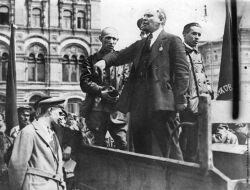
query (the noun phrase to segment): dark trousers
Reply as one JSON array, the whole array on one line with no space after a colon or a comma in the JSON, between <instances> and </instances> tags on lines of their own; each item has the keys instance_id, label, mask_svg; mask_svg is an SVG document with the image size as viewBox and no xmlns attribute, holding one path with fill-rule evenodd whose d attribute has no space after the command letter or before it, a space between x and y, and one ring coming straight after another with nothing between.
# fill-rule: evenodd
<instances>
[{"instance_id":1,"label":"dark trousers","mask_svg":"<svg viewBox=\"0 0 250 190\"><path fill-rule=\"evenodd\" d=\"M137 84L135 84L135 89L132 99L130 117L130 128L132 131L132 136L134 147L135 152L139 153L152 155L152 134L154 134L159 147L160 147L161 152L164 157L168 157L180 160L183 160L182 154L178 140L179 134L180 133L176 132L171 139L170 135L176 126L175 122L175 112L169 111L162 111L150 112L148 108L147 87L146 81L137 81Z\"/></svg>"},{"instance_id":2,"label":"dark trousers","mask_svg":"<svg viewBox=\"0 0 250 190\"><path fill-rule=\"evenodd\" d=\"M183 160L182 152L179 145L179 135L178 131L170 138L171 133L176 126L174 121L175 117L175 112L162 111L154 112L142 118L138 115L142 115L140 113L132 111L130 117L131 115L130 126L132 131L132 135L134 147L135 152L139 153L152 155L152 134L154 134L156 138L157 143L160 149L163 156L167 158L171 158L181 160Z\"/></svg>"},{"instance_id":3,"label":"dark trousers","mask_svg":"<svg viewBox=\"0 0 250 190\"><path fill-rule=\"evenodd\" d=\"M197 121L198 123L198 118L197 114L195 114L188 110L184 110L180 115L181 122L194 122L197 124L194 126L185 126L182 128L182 132L180 136L180 145L183 153L184 159L185 161L192 162L197 162L198 160L198 126Z\"/></svg>"},{"instance_id":4,"label":"dark trousers","mask_svg":"<svg viewBox=\"0 0 250 190\"><path fill-rule=\"evenodd\" d=\"M115 143L117 149L126 150L127 148L126 134L127 130L127 124L119 124L113 123L110 119L110 114L106 112L100 111L92 111L88 116L86 119L86 124L89 129L94 135L94 145L106 147L105 136L108 130Z\"/></svg>"}]
</instances>

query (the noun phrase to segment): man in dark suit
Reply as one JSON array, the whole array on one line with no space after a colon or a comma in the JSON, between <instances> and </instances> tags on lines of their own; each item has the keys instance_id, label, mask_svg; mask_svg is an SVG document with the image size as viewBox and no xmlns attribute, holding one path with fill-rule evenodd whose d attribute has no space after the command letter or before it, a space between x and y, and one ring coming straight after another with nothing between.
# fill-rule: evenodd
<instances>
[{"instance_id":1,"label":"man in dark suit","mask_svg":"<svg viewBox=\"0 0 250 190\"><path fill-rule=\"evenodd\" d=\"M152 143L151 142L151 131L155 135L161 150L163 156L181 160L183 159L178 140L178 133L173 134L173 138L170 139L171 132L175 126L176 111L180 111L184 109L186 105L186 100L184 96L188 86L189 77L188 64L186 58L184 47L180 38L174 35L167 33L163 30L166 20L166 15L163 9L148 10L144 13L142 29L148 33L148 38L137 41L120 52L115 52L104 56L103 60L99 61L96 66L102 69L115 65L121 65L129 62L133 62L133 66L128 80L124 88L117 105L120 111L125 113L130 112L131 119L130 126L133 131L133 136L135 152L151 154Z\"/></svg>"}]
</instances>

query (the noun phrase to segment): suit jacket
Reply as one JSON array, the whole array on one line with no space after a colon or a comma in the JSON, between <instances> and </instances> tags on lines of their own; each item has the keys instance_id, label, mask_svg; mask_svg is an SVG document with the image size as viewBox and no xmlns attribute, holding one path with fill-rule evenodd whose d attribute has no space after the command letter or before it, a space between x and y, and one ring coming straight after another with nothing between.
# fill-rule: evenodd
<instances>
[{"instance_id":1,"label":"suit jacket","mask_svg":"<svg viewBox=\"0 0 250 190\"><path fill-rule=\"evenodd\" d=\"M62 154L58 139L56 139L58 149L57 153L51 146L50 143L51 139L49 137L48 133L45 128L40 126L40 125L36 120L29 125L20 131L15 140L13 149L11 157L9 164L9 171L10 185L12 190L24 190L28 189L33 190L40 190L54 190L65 189L65 184L63 180L63 173L62 168L63 164L62 159Z\"/></svg>"},{"instance_id":2,"label":"suit jacket","mask_svg":"<svg viewBox=\"0 0 250 190\"><path fill-rule=\"evenodd\" d=\"M147 94L149 99L148 106L151 111L165 110L168 111L175 111L175 104L183 104L187 102L184 95L188 87L189 77L189 72L188 63L186 59L185 49L183 44L180 38L174 35L167 33L163 30L158 37L152 46L149 58L148 69L148 76L147 82L148 88L148 92ZM133 67L128 80L125 86L121 95L117 106L119 110L125 113L130 111L130 107L131 99L134 88L134 84L137 79L136 72L139 64L143 46L144 46L146 39L143 39L138 41L121 51L108 54L104 58L107 67L115 65L115 66L124 64L129 62L133 62Z\"/></svg>"},{"instance_id":3,"label":"suit jacket","mask_svg":"<svg viewBox=\"0 0 250 190\"><path fill-rule=\"evenodd\" d=\"M124 82L127 78L127 74L129 71L128 64L120 67L111 67L106 69L104 73L96 69L94 65L106 55L107 53L100 51L88 57L85 61L82 67L82 72L80 79L80 86L83 92L87 93L86 98L81 107L81 116L88 117L88 114L92 111L101 111L111 113L111 120L115 123L121 123L121 122L125 123L126 118L123 114L119 113L113 113L116 111L115 104L109 103L100 97L101 90L108 88L111 86L120 92L122 90Z\"/></svg>"}]
</instances>

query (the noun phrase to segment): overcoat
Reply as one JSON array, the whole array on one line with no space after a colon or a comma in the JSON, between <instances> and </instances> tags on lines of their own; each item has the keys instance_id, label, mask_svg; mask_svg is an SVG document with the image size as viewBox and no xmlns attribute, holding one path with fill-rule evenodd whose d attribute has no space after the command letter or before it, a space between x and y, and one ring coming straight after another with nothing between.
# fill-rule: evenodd
<instances>
[{"instance_id":1,"label":"overcoat","mask_svg":"<svg viewBox=\"0 0 250 190\"><path fill-rule=\"evenodd\" d=\"M150 51L149 60L146 66L148 68L146 73L141 74L147 78L147 83L148 109L151 111L175 111L176 104L186 104L185 92L187 91L189 80L189 69L184 46L180 38L174 35L166 33L163 29L153 44ZM146 38L138 41L126 48L118 52L108 54L103 58L106 63L106 67L122 65L129 62L133 62L133 66L128 80L124 87L117 106L121 112L126 113L130 111L131 100L133 93L135 81L138 80L138 75L137 70L140 63L140 59Z\"/></svg>"},{"instance_id":2,"label":"overcoat","mask_svg":"<svg viewBox=\"0 0 250 190\"><path fill-rule=\"evenodd\" d=\"M13 149L11 157L9 164L9 171L10 185L12 190L65 190L65 184L63 180L63 173L62 168L63 164L62 159L62 153L57 136L56 139L57 152L53 148L51 144L51 139L48 134L45 127L41 126L36 120L29 125L22 129L17 136L15 140Z\"/></svg>"}]
</instances>

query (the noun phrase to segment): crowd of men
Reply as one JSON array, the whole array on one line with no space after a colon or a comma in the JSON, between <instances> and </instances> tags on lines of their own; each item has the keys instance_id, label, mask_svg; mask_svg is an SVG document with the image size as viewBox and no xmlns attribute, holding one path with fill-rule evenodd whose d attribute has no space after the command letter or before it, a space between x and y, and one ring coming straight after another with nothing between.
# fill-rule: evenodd
<instances>
[{"instance_id":1,"label":"crowd of men","mask_svg":"<svg viewBox=\"0 0 250 190\"><path fill-rule=\"evenodd\" d=\"M1 147L3 157L1 157L1 182L5 183L1 186L4 190L11 189L66 189L65 187L70 190L77 189L76 174L78 158L78 149L81 144L90 144L91 137L89 137L83 122L79 117L64 110L63 103L66 100L59 98L45 97L38 101L37 101L33 107L29 106L22 106L18 108L18 115L19 125L12 128L8 136L6 132L6 128L3 121L5 116L2 113L0 117L1 142L4 142L4 147Z\"/></svg>"},{"instance_id":2,"label":"crowd of men","mask_svg":"<svg viewBox=\"0 0 250 190\"><path fill-rule=\"evenodd\" d=\"M182 160L197 162L197 151L198 125L194 125L192 129L184 127L179 138L179 130L172 134L179 120L197 123L199 95L204 94L210 95L213 99L213 92L207 78L202 60L197 46L202 33L202 27L197 23L190 23L186 25L183 30L184 43L179 37L164 31L164 27L166 20L166 15L163 9L150 9L145 12L143 18L139 19L137 24L141 32L141 39L121 51L115 51L114 47L118 39L117 31L113 28L105 28L102 32L100 39L102 42L102 48L98 53L90 57L83 66L81 80L81 87L83 91L87 93L87 97L92 97L92 104L89 100L85 105L87 126L91 126L90 122L101 122L96 118L101 118L105 120L104 115L110 119L110 115L117 112L125 114L129 113L129 132L127 133L129 137L129 151L132 145L134 152L152 155L154 151L153 139L154 137L160 150L161 156ZM113 69L130 63L129 75L122 84L122 92L118 91L117 87L110 77ZM94 144L101 145L103 141L103 137L106 132L107 127L99 123L92 125L91 129L94 134ZM107 125L109 131L116 129L116 134L111 134L118 145L120 139L115 137L118 133L118 137L125 136L126 130L118 131L125 128L115 127L111 125ZM113 93L116 89L117 93Z\"/></svg>"},{"instance_id":3,"label":"crowd of men","mask_svg":"<svg viewBox=\"0 0 250 190\"><path fill-rule=\"evenodd\" d=\"M5 161L8 165L8 174L11 181L10 185L12 190L23 189L65 189L65 181L69 190L77 188L77 181L75 177L77 165L77 150L82 143L100 146L107 146L106 136L108 131L114 142L114 147L123 150L129 150L138 153L154 155L154 138L160 151L160 155L169 158L194 162L198 162L198 127L197 123L199 96L203 94L213 97L213 92L206 75L201 55L198 50L198 45L202 32L202 27L197 22L189 23L183 27L184 43L178 36L167 33L164 29L166 21L166 15L163 9L151 9L146 11L143 16L138 20L137 25L141 32L141 39L121 51L115 51L115 45L119 39L117 29L108 26L102 30L99 38L102 44L101 49L96 53L88 57L83 64L80 79L80 86L82 90L86 94L86 98L82 105L80 116L85 119L86 127L77 116L67 113L62 106L64 99L48 97L43 98L34 104L34 108L28 107L18 107L19 125L11 129L10 135L6 138L10 145L5 148ZM175 130L179 122L193 122L192 127L183 127L181 131ZM0 131L7 136L4 132L6 128L3 123L4 115L0 113Z\"/></svg>"}]
</instances>

